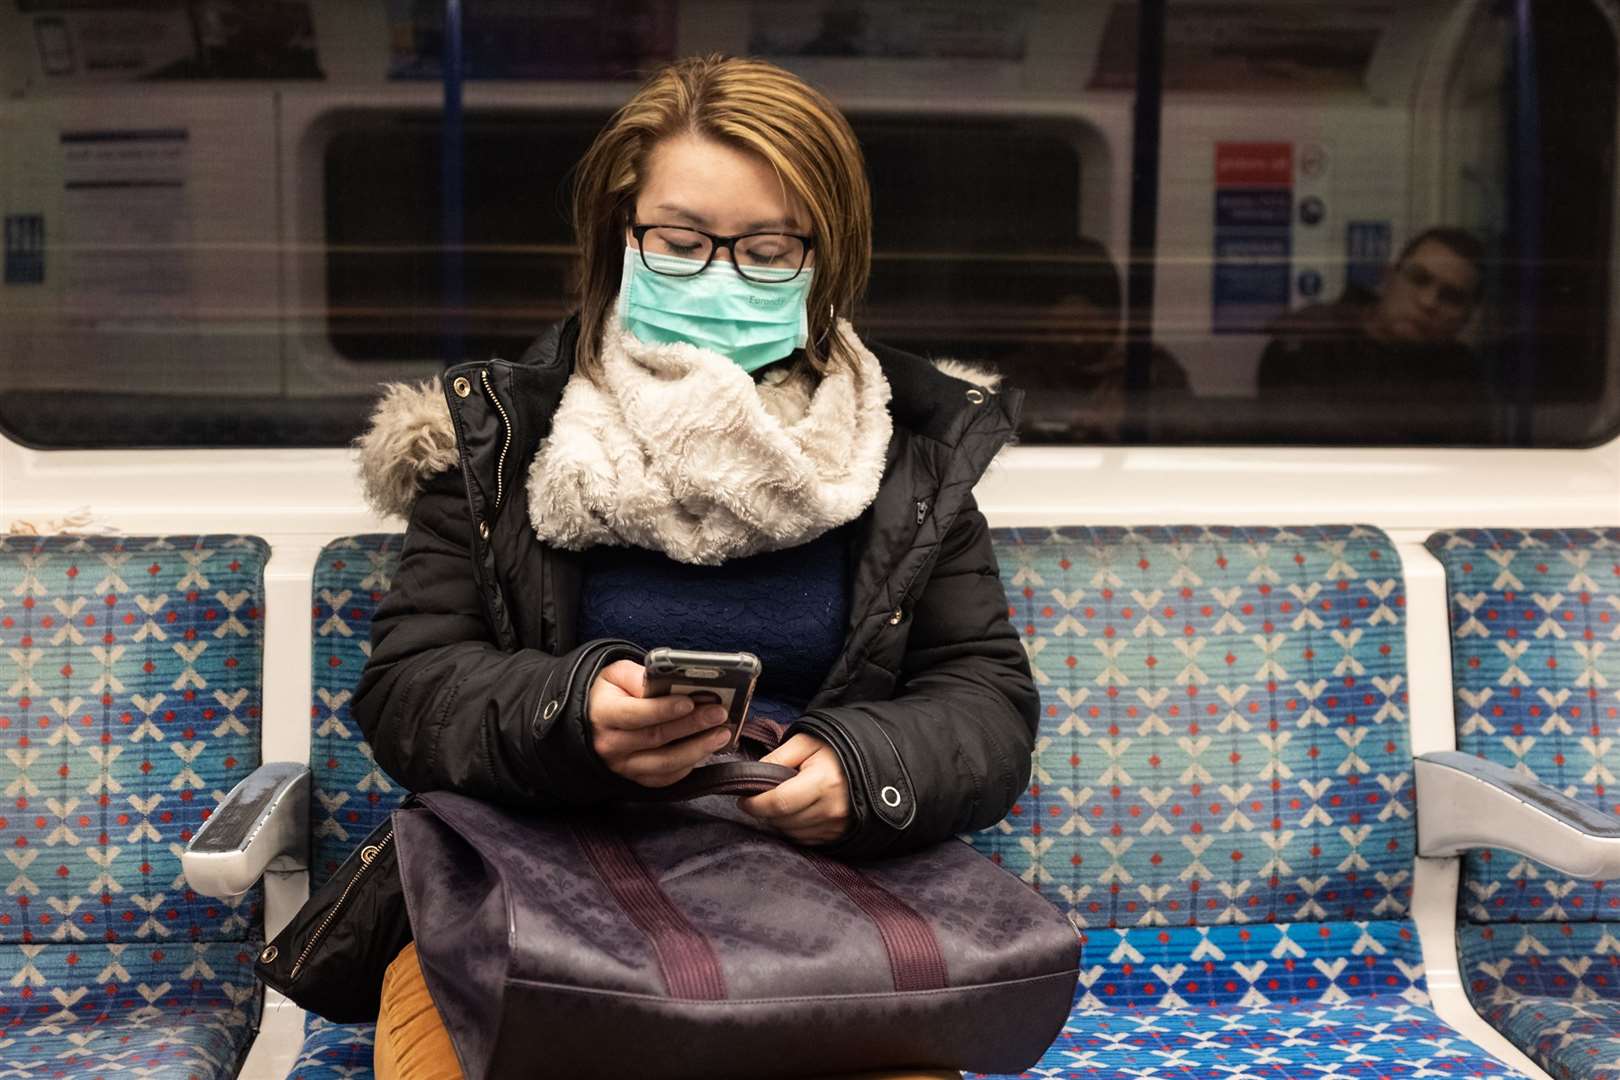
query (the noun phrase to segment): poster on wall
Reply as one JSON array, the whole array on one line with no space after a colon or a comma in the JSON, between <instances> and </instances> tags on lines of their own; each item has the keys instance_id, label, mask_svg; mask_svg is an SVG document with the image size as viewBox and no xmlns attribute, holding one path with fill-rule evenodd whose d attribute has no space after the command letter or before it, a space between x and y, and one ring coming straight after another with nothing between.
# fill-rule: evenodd
<instances>
[{"instance_id":1,"label":"poster on wall","mask_svg":"<svg viewBox=\"0 0 1620 1080\"><path fill-rule=\"evenodd\" d=\"M747 51L756 55L779 57L827 57L1022 61L1025 57L1034 0L1008 0L992 5L973 0L753 0Z\"/></svg>"},{"instance_id":2,"label":"poster on wall","mask_svg":"<svg viewBox=\"0 0 1620 1080\"><path fill-rule=\"evenodd\" d=\"M1211 323L1214 333L1264 333L1277 317L1294 308L1335 300L1344 278L1344 264L1336 254L1337 214L1332 183L1332 150L1323 142L1306 140L1298 142L1221 141L1214 148L1213 274Z\"/></svg>"},{"instance_id":3,"label":"poster on wall","mask_svg":"<svg viewBox=\"0 0 1620 1080\"><path fill-rule=\"evenodd\" d=\"M16 0L19 13L30 18L34 49L44 76L53 81L110 81L140 79L318 79L325 77L318 63L311 0Z\"/></svg>"},{"instance_id":4,"label":"poster on wall","mask_svg":"<svg viewBox=\"0 0 1620 1080\"><path fill-rule=\"evenodd\" d=\"M1215 333L1257 333L1288 309L1291 289L1294 156L1291 142L1218 142L1215 147L1214 233L1213 248L1212 329Z\"/></svg>"},{"instance_id":5,"label":"poster on wall","mask_svg":"<svg viewBox=\"0 0 1620 1080\"><path fill-rule=\"evenodd\" d=\"M64 257L62 300L64 309L90 319L136 319L186 317L194 314L190 137L185 128L72 130L60 132L59 141L62 156Z\"/></svg>"},{"instance_id":6,"label":"poster on wall","mask_svg":"<svg viewBox=\"0 0 1620 1080\"><path fill-rule=\"evenodd\" d=\"M1286 92L1363 89L1367 70L1380 38L1400 11L1398 4L1384 0L1374 2L1304 3L1289 5L1185 0L1170 7L1166 25L1164 89L1170 91ZM1131 89L1135 80L1138 10L1135 2L1119 2L1110 10L1091 83L1093 89Z\"/></svg>"},{"instance_id":7,"label":"poster on wall","mask_svg":"<svg viewBox=\"0 0 1620 1080\"><path fill-rule=\"evenodd\" d=\"M463 73L466 79L549 79L624 80L640 78L648 69L674 58L677 0L554 0L543 4L528 0L482 0L463 7L462 38ZM442 78L446 4L441 0L385 0L390 32L389 78L402 80Z\"/></svg>"}]
</instances>

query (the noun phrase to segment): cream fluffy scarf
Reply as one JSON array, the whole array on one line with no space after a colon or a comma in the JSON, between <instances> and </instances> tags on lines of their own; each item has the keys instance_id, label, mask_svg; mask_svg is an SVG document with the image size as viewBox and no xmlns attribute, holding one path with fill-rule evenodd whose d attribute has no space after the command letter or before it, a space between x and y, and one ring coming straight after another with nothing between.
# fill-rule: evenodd
<instances>
[{"instance_id":1,"label":"cream fluffy scarf","mask_svg":"<svg viewBox=\"0 0 1620 1080\"><path fill-rule=\"evenodd\" d=\"M853 368L843 365L816 383L780 372L759 382L723 355L687 344L648 345L611 320L604 330L599 383L576 373L568 381L548 435L537 450L528 478L530 520L540 540L575 551L596 544L627 545L657 550L680 562L713 565L748 554L793 547L858 516L878 492L891 433L890 390L875 356L859 340L848 321L839 319L836 331L857 357Z\"/></svg>"}]
</instances>

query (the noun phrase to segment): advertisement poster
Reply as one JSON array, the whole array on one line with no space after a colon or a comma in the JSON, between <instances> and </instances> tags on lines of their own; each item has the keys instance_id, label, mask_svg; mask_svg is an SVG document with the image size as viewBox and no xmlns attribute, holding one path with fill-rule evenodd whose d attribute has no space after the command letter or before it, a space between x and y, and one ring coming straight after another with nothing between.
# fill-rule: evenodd
<instances>
[{"instance_id":1,"label":"advertisement poster","mask_svg":"<svg viewBox=\"0 0 1620 1080\"><path fill-rule=\"evenodd\" d=\"M675 0L555 0L542 4L527 0L485 0L463 7L462 52L465 79L636 79L657 64L673 59L677 13ZM390 79L441 79L446 4L441 0L386 0L390 32Z\"/></svg>"},{"instance_id":2,"label":"advertisement poster","mask_svg":"<svg viewBox=\"0 0 1620 1080\"><path fill-rule=\"evenodd\" d=\"M31 19L34 48L44 75L52 80L83 81L150 79L322 79L309 0L17 0L18 11Z\"/></svg>"},{"instance_id":3,"label":"advertisement poster","mask_svg":"<svg viewBox=\"0 0 1620 1080\"><path fill-rule=\"evenodd\" d=\"M1166 26L1164 89L1170 91L1286 92L1360 89L1380 37L1400 9L1393 1L1290 5L1185 1L1171 5ZM1111 9L1090 86L1095 89L1129 89L1134 87L1138 12L1136 3L1120 2Z\"/></svg>"},{"instance_id":4,"label":"advertisement poster","mask_svg":"<svg viewBox=\"0 0 1620 1080\"><path fill-rule=\"evenodd\" d=\"M1215 162L1212 329L1216 333L1258 333L1288 309L1291 293L1292 222L1294 198L1294 148L1290 142L1218 142L1215 147Z\"/></svg>"},{"instance_id":5,"label":"advertisement poster","mask_svg":"<svg viewBox=\"0 0 1620 1080\"><path fill-rule=\"evenodd\" d=\"M1335 245L1338 232L1332 186L1332 149L1320 141L1282 142L1229 141L1215 143L1214 182L1212 329L1217 333L1262 333L1282 313L1305 305L1336 300L1345 277L1345 265Z\"/></svg>"},{"instance_id":6,"label":"advertisement poster","mask_svg":"<svg viewBox=\"0 0 1620 1080\"><path fill-rule=\"evenodd\" d=\"M778 57L836 57L1023 61L1025 56L1034 0L1009 0L993 5L967 0L753 0L748 48L751 54Z\"/></svg>"},{"instance_id":7,"label":"advertisement poster","mask_svg":"<svg viewBox=\"0 0 1620 1080\"><path fill-rule=\"evenodd\" d=\"M142 318L192 315L193 300L189 133L184 129L63 131L59 138L63 162L64 308L95 318Z\"/></svg>"}]
</instances>

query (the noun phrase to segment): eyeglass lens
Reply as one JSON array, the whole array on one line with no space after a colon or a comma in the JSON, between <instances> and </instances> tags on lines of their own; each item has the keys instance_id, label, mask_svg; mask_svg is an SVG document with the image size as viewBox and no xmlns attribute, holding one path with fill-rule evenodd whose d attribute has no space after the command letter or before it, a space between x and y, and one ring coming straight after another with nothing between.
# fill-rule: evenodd
<instances>
[{"instance_id":1,"label":"eyeglass lens","mask_svg":"<svg viewBox=\"0 0 1620 1080\"><path fill-rule=\"evenodd\" d=\"M731 246L737 271L747 279L763 281L780 281L784 272L795 274L802 268L806 254L804 242L796 236L770 233L760 233L737 238ZM643 255L669 256L690 261L691 270L671 269L668 263L649 265L649 269L667 276L689 276L701 272L713 255L713 241L704 233L685 228L660 226L645 230L641 242Z\"/></svg>"}]
</instances>

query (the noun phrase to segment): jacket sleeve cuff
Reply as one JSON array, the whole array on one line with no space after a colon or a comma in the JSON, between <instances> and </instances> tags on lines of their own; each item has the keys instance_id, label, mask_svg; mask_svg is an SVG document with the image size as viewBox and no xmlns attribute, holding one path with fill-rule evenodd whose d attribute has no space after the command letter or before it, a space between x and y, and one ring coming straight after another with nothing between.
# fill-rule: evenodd
<instances>
[{"instance_id":1,"label":"jacket sleeve cuff","mask_svg":"<svg viewBox=\"0 0 1620 1080\"><path fill-rule=\"evenodd\" d=\"M574 805L587 805L625 798L639 790L636 784L610 771L596 753L588 715L589 691L604 667L620 659L643 660L644 651L630 642L618 639L600 639L585 643L561 657L546 680L530 723L531 750L543 780L560 801Z\"/></svg>"},{"instance_id":2,"label":"jacket sleeve cuff","mask_svg":"<svg viewBox=\"0 0 1620 1080\"><path fill-rule=\"evenodd\" d=\"M917 794L893 740L875 719L857 707L838 707L817 710L793 723L786 737L803 731L827 742L837 754L848 782L853 826L843 838L823 848L826 852L850 859L869 858L905 849L907 834L917 817Z\"/></svg>"}]
</instances>

